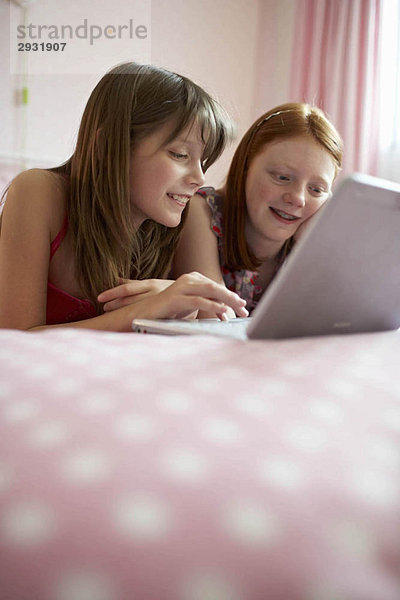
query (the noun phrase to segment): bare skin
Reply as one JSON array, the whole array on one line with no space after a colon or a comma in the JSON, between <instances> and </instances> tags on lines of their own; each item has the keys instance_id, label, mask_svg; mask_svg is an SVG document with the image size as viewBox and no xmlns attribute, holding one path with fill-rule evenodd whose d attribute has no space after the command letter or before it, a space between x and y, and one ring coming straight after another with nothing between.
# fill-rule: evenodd
<instances>
[{"instance_id":1,"label":"bare skin","mask_svg":"<svg viewBox=\"0 0 400 600\"><path fill-rule=\"evenodd\" d=\"M304 135L269 143L253 160L249 168L246 183L246 216L245 233L246 241L253 252L261 261L258 284L265 290L275 274L276 258L286 240L293 236L297 240L314 215L329 197L335 174L335 167L332 158L327 151L310 136ZM190 202L189 212L173 264L173 274L175 278L181 274L195 269L219 283L223 283L218 251L217 239L210 227L212 213L204 197L197 195ZM209 317L208 313L200 313L199 317ZM220 195L224 196L224 190L219 190ZM228 310L229 317L235 316Z\"/></svg>"},{"instance_id":2,"label":"bare skin","mask_svg":"<svg viewBox=\"0 0 400 600\"><path fill-rule=\"evenodd\" d=\"M223 318L228 306L240 314L245 303L236 295L199 273L191 273L179 278L176 282L150 286L140 300L90 319L66 324L46 326L47 280L61 289L81 299L82 293L74 273L73 250L68 233L50 263L50 244L62 227L66 209L66 188L61 177L43 170L34 169L20 174L14 181L9 190L3 213L0 241L0 327L27 330L47 329L59 326L111 331L130 331L132 318L181 318L199 310L207 310L216 317Z\"/></svg>"}]
</instances>

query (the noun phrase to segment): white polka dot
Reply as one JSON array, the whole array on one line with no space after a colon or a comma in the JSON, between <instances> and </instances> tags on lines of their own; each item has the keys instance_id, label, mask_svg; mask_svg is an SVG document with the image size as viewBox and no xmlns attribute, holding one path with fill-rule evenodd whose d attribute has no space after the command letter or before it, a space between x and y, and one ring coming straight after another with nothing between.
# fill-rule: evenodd
<instances>
[{"instance_id":1,"label":"white polka dot","mask_svg":"<svg viewBox=\"0 0 400 600\"><path fill-rule=\"evenodd\" d=\"M225 528L232 537L241 542L252 545L263 545L273 543L277 537L280 529L277 517L271 512L263 506L251 503L238 503L228 507L223 517Z\"/></svg>"},{"instance_id":2,"label":"white polka dot","mask_svg":"<svg viewBox=\"0 0 400 600\"><path fill-rule=\"evenodd\" d=\"M140 495L136 495L119 501L116 506L114 518L117 529L123 534L139 541L157 539L166 535L170 529L171 525L171 517L169 508L162 500L152 496Z\"/></svg>"},{"instance_id":3,"label":"white polka dot","mask_svg":"<svg viewBox=\"0 0 400 600\"><path fill-rule=\"evenodd\" d=\"M201 430L204 437L211 441L221 444L230 444L239 441L241 437L241 431L239 427L235 422L225 419L212 419L202 425Z\"/></svg>"},{"instance_id":4,"label":"white polka dot","mask_svg":"<svg viewBox=\"0 0 400 600\"><path fill-rule=\"evenodd\" d=\"M115 332L107 332L104 337L107 337L107 341L108 340L111 342L115 342L118 344L119 350L120 355L121 353L121 349L120 351L121 345L121 336L119 333Z\"/></svg>"},{"instance_id":5,"label":"white polka dot","mask_svg":"<svg viewBox=\"0 0 400 600\"><path fill-rule=\"evenodd\" d=\"M102 451L92 450L81 450L73 453L66 457L63 462L63 471L66 478L71 482L79 484L88 484L100 482L107 478L111 469L111 463L109 458Z\"/></svg>"},{"instance_id":6,"label":"white polka dot","mask_svg":"<svg viewBox=\"0 0 400 600\"><path fill-rule=\"evenodd\" d=\"M117 600L120 596L116 592L114 587L109 580L105 578L103 574L80 571L77 571L62 575L55 587L54 594L54 600Z\"/></svg>"},{"instance_id":7,"label":"white polka dot","mask_svg":"<svg viewBox=\"0 0 400 600\"><path fill-rule=\"evenodd\" d=\"M228 579L218 574L210 573L195 574L184 584L182 594L179 595L179 600L241 600L242 597L239 594L232 583L230 583Z\"/></svg>"},{"instance_id":8,"label":"white polka dot","mask_svg":"<svg viewBox=\"0 0 400 600\"><path fill-rule=\"evenodd\" d=\"M150 416L130 414L129 415L125 415L118 418L114 426L115 433L120 439L136 441L147 441L153 439L157 432L157 426L155 421Z\"/></svg>"},{"instance_id":9,"label":"white polka dot","mask_svg":"<svg viewBox=\"0 0 400 600\"><path fill-rule=\"evenodd\" d=\"M262 390L260 390L260 395L265 396L265 395L272 396L283 396L287 395L288 391L290 389L290 385L285 381L281 379L268 378L263 386Z\"/></svg>"},{"instance_id":10,"label":"white polka dot","mask_svg":"<svg viewBox=\"0 0 400 600\"><path fill-rule=\"evenodd\" d=\"M295 489L302 485L304 483L305 479L303 472L298 465L287 459L280 457L269 457L262 464L259 472L262 480L277 487L290 490Z\"/></svg>"},{"instance_id":11,"label":"white polka dot","mask_svg":"<svg viewBox=\"0 0 400 600\"><path fill-rule=\"evenodd\" d=\"M162 471L170 478L179 482L186 482L190 483L203 481L207 474L208 469L207 460L200 454L187 449L178 449L178 448L166 452L162 458L161 465Z\"/></svg>"},{"instance_id":12,"label":"white polka dot","mask_svg":"<svg viewBox=\"0 0 400 600\"><path fill-rule=\"evenodd\" d=\"M150 378L139 374L135 374L134 378L120 382L119 384L124 390L128 394L132 394L133 397L136 397L141 394L149 392L153 394L154 390L152 387L153 383ZM136 362L136 356L135 359Z\"/></svg>"},{"instance_id":13,"label":"white polka dot","mask_svg":"<svg viewBox=\"0 0 400 600\"><path fill-rule=\"evenodd\" d=\"M237 407L237 409L241 411L250 415L261 416L270 416L273 411L273 407L271 403L266 399L259 395L244 394L237 398L235 403Z\"/></svg>"},{"instance_id":14,"label":"white polka dot","mask_svg":"<svg viewBox=\"0 0 400 600\"><path fill-rule=\"evenodd\" d=\"M168 412L175 413L186 413L192 409L192 402L190 398L187 394L178 392L173 392L169 393L164 393L160 401L160 407Z\"/></svg>"},{"instance_id":15,"label":"white polka dot","mask_svg":"<svg viewBox=\"0 0 400 600\"><path fill-rule=\"evenodd\" d=\"M0 398L6 398L14 391L14 387L8 382L2 381L0 388Z\"/></svg>"},{"instance_id":16,"label":"white polka dot","mask_svg":"<svg viewBox=\"0 0 400 600\"><path fill-rule=\"evenodd\" d=\"M91 353L87 352L88 351L75 349L72 352L66 353L63 350L63 360L68 363L72 365L85 365L91 364L93 359Z\"/></svg>"},{"instance_id":17,"label":"white polka dot","mask_svg":"<svg viewBox=\"0 0 400 600\"><path fill-rule=\"evenodd\" d=\"M319 429L307 425L297 424L290 428L287 434L287 438L290 443L297 448L308 451L316 451L321 449L327 441L326 433Z\"/></svg>"},{"instance_id":18,"label":"white polka dot","mask_svg":"<svg viewBox=\"0 0 400 600\"><path fill-rule=\"evenodd\" d=\"M29 344L26 345L29 346L29 349L39 350L44 349L42 350L47 350L49 345L48 340L44 340L42 335L40 333L39 336L33 337L31 338L33 339L29 339Z\"/></svg>"},{"instance_id":19,"label":"white polka dot","mask_svg":"<svg viewBox=\"0 0 400 600\"><path fill-rule=\"evenodd\" d=\"M27 357L27 356L23 354L18 354L20 355L11 355L8 357L8 361L5 361L3 365L3 369L7 366L6 363L7 362L15 369L20 368L21 371L28 372L27 369L27 364L30 364L32 360L31 356ZM11 376L11 372L10 370L10 374ZM2 385L3 387L3 383L2 381Z\"/></svg>"},{"instance_id":20,"label":"white polka dot","mask_svg":"<svg viewBox=\"0 0 400 600\"><path fill-rule=\"evenodd\" d=\"M102 380L106 380L110 379L113 380L116 376L116 370L113 364L108 364L102 363L100 364L96 363L93 367L91 371L92 376L93 376L97 379Z\"/></svg>"},{"instance_id":21,"label":"white polka dot","mask_svg":"<svg viewBox=\"0 0 400 600\"><path fill-rule=\"evenodd\" d=\"M52 535L55 529L55 520L52 511L46 506L32 501L13 505L11 508L4 510L2 521L2 527L3 533L6 539L11 542L24 545L39 544L49 539Z\"/></svg>"},{"instance_id":22,"label":"white polka dot","mask_svg":"<svg viewBox=\"0 0 400 600\"><path fill-rule=\"evenodd\" d=\"M400 498L400 489L398 481L393 479L389 474L385 477L384 473L372 471L355 472L351 486L355 492L366 502L370 503L376 506L388 506L396 504Z\"/></svg>"},{"instance_id":23,"label":"white polka dot","mask_svg":"<svg viewBox=\"0 0 400 600\"><path fill-rule=\"evenodd\" d=\"M11 354L8 348L6 347L1 347L0 350L0 359L6 361L14 358L14 354L15 353ZM4 337L2 340L2 343L4 343Z\"/></svg>"},{"instance_id":24,"label":"white polka dot","mask_svg":"<svg viewBox=\"0 0 400 600\"><path fill-rule=\"evenodd\" d=\"M332 525L328 534L328 538L333 547L336 548L340 556L344 555L360 559L364 561L369 561L374 559L376 551L376 545L371 531L364 525L351 521L342 521Z\"/></svg>"},{"instance_id":25,"label":"white polka dot","mask_svg":"<svg viewBox=\"0 0 400 600\"><path fill-rule=\"evenodd\" d=\"M376 438L370 440L366 446L366 450L369 457L384 466L395 468L400 467L400 449L399 445L386 438Z\"/></svg>"},{"instance_id":26,"label":"white polka dot","mask_svg":"<svg viewBox=\"0 0 400 600\"><path fill-rule=\"evenodd\" d=\"M68 431L66 425L63 423L55 421L51 421L47 422L43 422L33 428L29 436L29 440L32 445L43 448L56 446L62 444L68 437Z\"/></svg>"},{"instance_id":27,"label":"white polka dot","mask_svg":"<svg viewBox=\"0 0 400 600\"><path fill-rule=\"evenodd\" d=\"M305 367L303 362L291 362L289 361L280 365L279 370L286 375L290 377L299 377L303 378L305 374Z\"/></svg>"},{"instance_id":28,"label":"white polka dot","mask_svg":"<svg viewBox=\"0 0 400 600\"><path fill-rule=\"evenodd\" d=\"M4 412L4 416L5 420L9 423L18 424L18 423L27 421L35 417L39 412L39 407L37 403L33 401L19 401L7 407Z\"/></svg>"},{"instance_id":29,"label":"white polka dot","mask_svg":"<svg viewBox=\"0 0 400 600\"><path fill-rule=\"evenodd\" d=\"M318 400L311 404L310 408L310 412L312 416L324 422L333 424L337 424L343 420L343 411L336 403L325 400Z\"/></svg>"},{"instance_id":30,"label":"white polka dot","mask_svg":"<svg viewBox=\"0 0 400 600\"><path fill-rule=\"evenodd\" d=\"M124 359L124 357L121 353L121 349L120 345L102 344L101 347L101 356L110 359L116 358L120 360L120 361ZM102 363L101 368L103 368L104 364L103 365Z\"/></svg>"},{"instance_id":31,"label":"white polka dot","mask_svg":"<svg viewBox=\"0 0 400 600\"><path fill-rule=\"evenodd\" d=\"M115 397L109 393L105 391L98 391L91 395L86 395L82 400L80 405L80 409L84 412L88 414L103 414L112 411L115 405Z\"/></svg>"},{"instance_id":32,"label":"white polka dot","mask_svg":"<svg viewBox=\"0 0 400 600\"><path fill-rule=\"evenodd\" d=\"M391 429L397 432L400 432L400 407L391 407L393 408L386 409L383 413L383 419L386 425Z\"/></svg>"},{"instance_id":33,"label":"white polka dot","mask_svg":"<svg viewBox=\"0 0 400 600\"><path fill-rule=\"evenodd\" d=\"M210 375L206 377L199 377L191 381L191 386L197 391L207 395L211 394L212 395L217 394L221 384L221 380L222 374L219 378L215 378Z\"/></svg>"},{"instance_id":34,"label":"white polka dot","mask_svg":"<svg viewBox=\"0 0 400 600\"><path fill-rule=\"evenodd\" d=\"M46 380L54 377L54 366L47 363L39 364L41 363L35 363L30 367L28 371L28 375L36 379Z\"/></svg>"},{"instance_id":35,"label":"white polka dot","mask_svg":"<svg viewBox=\"0 0 400 600\"><path fill-rule=\"evenodd\" d=\"M215 373L214 384L214 392L219 389L220 384L221 380L225 381L229 381L233 389L241 389L243 385L243 374L242 369L238 368L236 364L229 364L229 361L225 360L219 366L219 372Z\"/></svg>"},{"instance_id":36,"label":"white polka dot","mask_svg":"<svg viewBox=\"0 0 400 600\"><path fill-rule=\"evenodd\" d=\"M81 342L79 334L76 330L67 328L57 329L57 337L60 341L64 340L69 341L72 339L76 339L78 344Z\"/></svg>"},{"instance_id":37,"label":"white polka dot","mask_svg":"<svg viewBox=\"0 0 400 600\"><path fill-rule=\"evenodd\" d=\"M354 396L358 397L357 392L358 391L354 384L348 381L338 379L340 380L331 380L328 385L329 391L333 393L335 396L339 396L350 397Z\"/></svg>"}]
</instances>

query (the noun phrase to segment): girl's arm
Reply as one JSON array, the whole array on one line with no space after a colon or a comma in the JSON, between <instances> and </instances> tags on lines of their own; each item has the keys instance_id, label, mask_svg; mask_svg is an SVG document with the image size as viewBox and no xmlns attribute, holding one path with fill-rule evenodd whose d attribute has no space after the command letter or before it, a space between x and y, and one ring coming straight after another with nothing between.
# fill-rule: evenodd
<instances>
[{"instance_id":1,"label":"girl's arm","mask_svg":"<svg viewBox=\"0 0 400 600\"><path fill-rule=\"evenodd\" d=\"M188 208L188 213L178 247L174 257L172 268L172 276L176 277L194 270L199 272L222 285L225 285L222 275L219 261L218 244L217 238L211 228L211 210L206 201L202 196L197 194L193 197ZM197 315L201 318L206 318L214 316L209 313L202 311ZM229 308L226 314L230 319L236 316L235 311Z\"/></svg>"},{"instance_id":2,"label":"girl's arm","mask_svg":"<svg viewBox=\"0 0 400 600\"><path fill-rule=\"evenodd\" d=\"M182 275L194 271L199 272L221 285L224 285L219 263L219 257L217 239L211 229L211 211L204 198L200 195L195 195L187 209L188 213L182 235L173 262L171 276L177 278ZM105 291L99 295L98 300L105 303L104 308L105 312L113 311L129 304L139 303L143 297L151 295L168 287L174 282L170 280L150 280L140 281L122 281L119 286ZM200 311L199 318L215 317L215 312ZM229 306L225 314L232 319L236 316L234 310Z\"/></svg>"},{"instance_id":3,"label":"girl's arm","mask_svg":"<svg viewBox=\"0 0 400 600\"><path fill-rule=\"evenodd\" d=\"M238 296L212 281L198 274L190 274L182 277L163 291L137 303L88 320L52 326L46 326L47 286L51 241L59 230L65 210L62 186L57 185L55 176L45 171L34 170L23 173L16 178L9 190L3 213L0 240L0 327L25 330L63 326L115 331L130 331L132 318L179 318L198 310L210 311L214 316L222 316L229 305L235 310L243 311L243 303Z\"/></svg>"},{"instance_id":4,"label":"girl's arm","mask_svg":"<svg viewBox=\"0 0 400 600\"><path fill-rule=\"evenodd\" d=\"M249 314L244 307L245 303L237 294L228 290L223 286L198 273L194 272L183 275L163 291L152 295L141 301L87 320L59 325L54 325L50 327L76 327L114 331L131 331L131 323L134 318L154 319L159 318L172 318L181 319L196 311L200 311L213 317L223 318L229 308L244 318ZM51 326L38 326L30 329L43 329Z\"/></svg>"},{"instance_id":5,"label":"girl's arm","mask_svg":"<svg viewBox=\"0 0 400 600\"><path fill-rule=\"evenodd\" d=\"M206 201L201 195L197 194L192 199L187 209L188 211L185 224L182 233L173 261L172 270L172 276L176 278L185 273L193 271L197 271L219 283L224 284L219 262L218 244L217 239L211 228L211 210Z\"/></svg>"},{"instance_id":6,"label":"girl's arm","mask_svg":"<svg viewBox=\"0 0 400 600\"><path fill-rule=\"evenodd\" d=\"M0 239L0 327L27 329L37 324L46 323L46 307L47 285L52 224L57 219L58 196L60 192L51 175L44 171L34 170L25 172L16 177L9 189L2 216Z\"/></svg>"}]
</instances>

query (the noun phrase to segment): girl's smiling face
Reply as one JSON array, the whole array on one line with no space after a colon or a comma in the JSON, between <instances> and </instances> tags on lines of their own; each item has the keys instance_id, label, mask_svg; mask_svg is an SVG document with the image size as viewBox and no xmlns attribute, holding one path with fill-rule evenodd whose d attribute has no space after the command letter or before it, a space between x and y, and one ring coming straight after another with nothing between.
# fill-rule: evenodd
<instances>
[{"instance_id":1,"label":"girl's smiling face","mask_svg":"<svg viewBox=\"0 0 400 600\"><path fill-rule=\"evenodd\" d=\"M189 200L205 181L202 166L202 158L204 147L204 143L201 138L200 128L195 124L181 132L178 137L165 145L165 141L174 124L168 123L145 138L135 146L131 154L130 179L131 200L135 224L138 228L147 218L169 227L176 227L180 223L183 210Z\"/></svg>"},{"instance_id":2,"label":"girl's smiling face","mask_svg":"<svg viewBox=\"0 0 400 600\"><path fill-rule=\"evenodd\" d=\"M246 231L246 239L253 252L260 258L275 255L280 249L285 241L293 235L301 224L315 213L330 196L332 184L336 173L334 161L328 152L310 134L282 139L268 143L260 153L254 158L249 167L246 182L246 204L247 208Z\"/></svg>"}]
</instances>

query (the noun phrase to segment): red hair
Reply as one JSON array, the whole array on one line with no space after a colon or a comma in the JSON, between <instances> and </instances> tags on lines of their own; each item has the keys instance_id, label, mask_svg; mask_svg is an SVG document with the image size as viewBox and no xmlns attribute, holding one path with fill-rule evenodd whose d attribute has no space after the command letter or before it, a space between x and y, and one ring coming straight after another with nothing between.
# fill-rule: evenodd
<instances>
[{"instance_id":1,"label":"red hair","mask_svg":"<svg viewBox=\"0 0 400 600\"><path fill-rule=\"evenodd\" d=\"M342 162L343 144L341 137L335 128L320 109L303 103L287 103L279 106L269 111L256 120L243 137L237 148L232 160L224 190L224 254L225 264L232 270L257 270L261 263L248 246L245 237L245 226L247 215L245 186L249 167L254 159L264 148L269 143L276 140L303 135L312 136L331 156L335 165L336 173L340 170ZM293 244L291 237L286 243L285 252L289 252Z\"/></svg>"}]
</instances>

